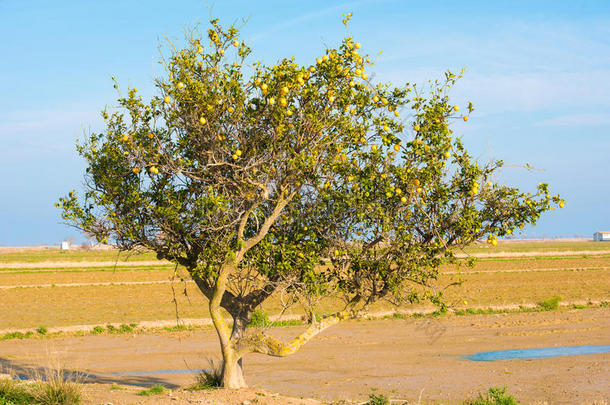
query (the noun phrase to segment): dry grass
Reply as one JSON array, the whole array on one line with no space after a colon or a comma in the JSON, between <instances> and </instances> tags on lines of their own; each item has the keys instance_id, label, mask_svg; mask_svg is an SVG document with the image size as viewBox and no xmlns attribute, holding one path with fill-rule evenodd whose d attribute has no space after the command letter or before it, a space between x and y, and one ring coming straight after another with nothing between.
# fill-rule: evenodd
<instances>
[{"instance_id":1,"label":"dry grass","mask_svg":"<svg viewBox=\"0 0 610 405\"><path fill-rule=\"evenodd\" d=\"M487 253L510 252L551 252L555 251L559 252L568 251L591 251L610 250L610 243L587 241L503 241L499 241L498 245L493 247L484 243L476 244L469 247L465 251L471 253Z\"/></svg>"},{"instance_id":2,"label":"dry grass","mask_svg":"<svg viewBox=\"0 0 610 405\"><path fill-rule=\"evenodd\" d=\"M152 284L148 285L119 285L34 287L0 290L0 324L3 329L35 328L41 325L49 327L75 325L104 325L108 323L127 323L175 318L174 295L170 284ZM560 260L545 257L507 260L480 260L474 268L461 267L464 285L451 287L444 292L446 300L451 304L462 307L530 303L536 303L555 295L561 295L565 301L580 300L607 300L610 294L610 257L565 257ZM45 273L35 269L15 269L11 271L0 271L0 286L78 283L112 283L168 280L174 269L170 266L143 266L115 271L110 268L83 268L58 269ZM180 318L205 318L209 316L206 300L193 283L174 282ZM441 269L439 285L445 285L457 279L455 266L446 266ZM326 300L319 312L329 312L339 307L338 300ZM270 300L264 309L272 315L279 309L278 301ZM387 304L381 303L374 306L373 310L387 310L393 308ZM77 256L109 252L83 251ZM299 314L301 309L296 307L288 313ZM40 258L49 252L39 252Z\"/></svg>"},{"instance_id":3,"label":"dry grass","mask_svg":"<svg viewBox=\"0 0 610 405\"><path fill-rule=\"evenodd\" d=\"M77 250L61 251L58 248L54 249L45 249L35 250L31 249L5 252L0 252L0 263L5 263L22 262L26 263L47 262L78 261L131 261L156 260L156 255L150 252L138 253L122 253L115 249L103 250Z\"/></svg>"}]
</instances>

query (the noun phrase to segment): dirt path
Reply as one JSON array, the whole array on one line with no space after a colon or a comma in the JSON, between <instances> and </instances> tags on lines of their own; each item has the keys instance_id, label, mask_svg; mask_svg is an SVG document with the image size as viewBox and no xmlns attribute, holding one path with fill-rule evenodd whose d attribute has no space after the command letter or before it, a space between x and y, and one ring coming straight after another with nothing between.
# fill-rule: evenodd
<instances>
[{"instance_id":1,"label":"dirt path","mask_svg":"<svg viewBox=\"0 0 610 405\"><path fill-rule=\"evenodd\" d=\"M53 261L35 262L14 262L4 263L0 262L0 268L9 269L38 269L92 267L113 267L154 266L171 265L171 262L164 260L144 260L140 261L133 261L129 262L125 261L71 261L57 262ZM500 257L535 257L593 255L601 255L610 254L610 250L585 250L581 251L537 251L515 252L505 252L501 251L488 253L475 253L471 254L461 253L456 254L456 257L464 258L465 257L487 258Z\"/></svg>"},{"instance_id":2,"label":"dirt path","mask_svg":"<svg viewBox=\"0 0 610 405\"><path fill-rule=\"evenodd\" d=\"M92 286L102 286L125 285L141 285L162 284L166 284L177 283L176 281L168 280L159 280L155 281L130 281L102 282L82 283L78 283L38 284L34 284L12 285L0 286L0 290L20 288L42 288L69 287ZM194 281L190 280L186 280L183 282L194 283Z\"/></svg>"},{"instance_id":3,"label":"dirt path","mask_svg":"<svg viewBox=\"0 0 610 405\"><path fill-rule=\"evenodd\" d=\"M489 253L475 253L471 254L461 253L456 254L456 257L464 258L465 257L487 258L498 257L528 257L551 256L563 256L586 255L599 255L610 254L610 250L587 250L583 251L536 251L514 252L506 252L500 251Z\"/></svg>"},{"instance_id":4,"label":"dirt path","mask_svg":"<svg viewBox=\"0 0 610 405\"><path fill-rule=\"evenodd\" d=\"M461 357L480 351L610 343L610 309L604 308L583 310L399 320L349 321L327 330L291 357L279 359L258 355L248 355L245 360L246 377L252 386L294 397L314 398L325 401L336 400L364 400L373 388L394 398L403 398L415 403L422 392L422 402L455 403L494 386L507 386L510 392L525 404L546 401L550 404L566 404L575 405L610 399L610 353L531 360L510 360L490 362L472 362ZM0 363L18 372L26 373L33 368L53 362L65 365L69 369L87 372L94 382L142 385L163 384L170 387L184 386L192 382L193 374L182 371L207 367L206 359L218 357L217 337L211 329L175 334L161 334L74 337L51 340L12 340L0 342ZM291 337L299 333L300 327L272 329L271 334L280 337ZM96 398L98 404L105 398L102 391Z\"/></svg>"},{"instance_id":5,"label":"dirt path","mask_svg":"<svg viewBox=\"0 0 610 405\"><path fill-rule=\"evenodd\" d=\"M103 267L130 267L159 266L172 264L171 262L163 260L144 260L140 261L133 261L129 262L123 261L72 261L56 262L52 261L36 262L16 262L4 263L0 262L0 268L9 269L30 269L65 268L72 268Z\"/></svg>"}]
</instances>

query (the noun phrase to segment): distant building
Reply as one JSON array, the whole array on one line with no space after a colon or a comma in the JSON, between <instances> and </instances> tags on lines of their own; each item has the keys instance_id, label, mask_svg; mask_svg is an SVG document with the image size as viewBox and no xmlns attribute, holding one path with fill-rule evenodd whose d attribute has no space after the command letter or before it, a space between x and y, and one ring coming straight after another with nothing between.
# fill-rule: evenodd
<instances>
[{"instance_id":1,"label":"distant building","mask_svg":"<svg viewBox=\"0 0 610 405\"><path fill-rule=\"evenodd\" d=\"M604 231L600 231L602 232L598 232L594 233L594 240L597 241L610 241L610 232Z\"/></svg>"},{"instance_id":2,"label":"distant building","mask_svg":"<svg viewBox=\"0 0 610 405\"><path fill-rule=\"evenodd\" d=\"M65 251L69 250L70 248L70 242L68 241L65 241L61 242L60 250Z\"/></svg>"}]
</instances>

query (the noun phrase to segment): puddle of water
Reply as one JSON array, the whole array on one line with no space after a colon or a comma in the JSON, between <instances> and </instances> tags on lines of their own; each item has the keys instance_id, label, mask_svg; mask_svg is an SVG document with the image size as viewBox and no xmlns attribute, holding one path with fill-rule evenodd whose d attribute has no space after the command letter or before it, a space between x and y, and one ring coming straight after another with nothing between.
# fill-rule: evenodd
<instances>
[{"instance_id":1,"label":"puddle of water","mask_svg":"<svg viewBox=\"0 0 610 405\"><path fill-rule=\"evenodd\" d=\"M202 369L167 369L165 370L160 370L138 371L116 372L109 373L107 374L116 375L146 375L169 374L180 374L199 373L203 371Z\"/></svg>"},{"instance_id":2,"label":"puddle of water","mask_svg":"<svg viewBox=\"0 0 610 405\"><path fill-rule=\"evenodd\" d=\"M489 361L515 359L532 359L547 358L570 355L580 355L604 353L610 352L610 345L586 345L582 346L576 346L554 347L527 349L522 349L506 350L482 352L476 353L465 357L466 359L474 361Z\"/></svg>"}]
</instances>

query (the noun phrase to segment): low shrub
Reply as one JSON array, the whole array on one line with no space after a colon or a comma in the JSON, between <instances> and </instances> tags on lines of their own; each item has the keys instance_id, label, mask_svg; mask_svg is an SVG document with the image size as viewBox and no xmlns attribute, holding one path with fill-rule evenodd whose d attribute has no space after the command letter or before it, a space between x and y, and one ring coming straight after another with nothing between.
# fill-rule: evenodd
<instances>
[{"instance_id":1,"label":"low shrub","mask_svg":"<svg viewBox=\"0 0 610 405\"><path fill-rule=\"evenodd\" d=\"M38 334L42 335L46 335L48 332L48 328L46 326L42 325L36 329L36 330Z\"/></svg>"},{"instance_id":2,"label":"low shrub","mask_svg":"<svg viewBox=\"0 0 610 405\"><path fill-rule=\"evenodd\" d=\"M91 333L94 334L100 334L105 332L105 328L101 326L96 326L92 329Z\"/></svg>"}]
</instances>

